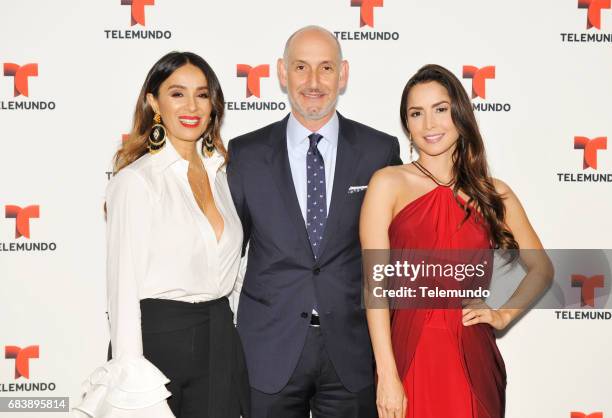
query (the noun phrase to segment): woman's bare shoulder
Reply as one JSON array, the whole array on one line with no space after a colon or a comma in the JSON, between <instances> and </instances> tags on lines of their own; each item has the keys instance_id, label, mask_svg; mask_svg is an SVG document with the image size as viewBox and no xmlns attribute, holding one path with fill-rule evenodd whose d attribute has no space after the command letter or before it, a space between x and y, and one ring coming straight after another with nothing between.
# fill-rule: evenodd
<instances>
[{"instance_id":1,"label":"woman's bare shoulder","mask_svg":"<svg viewBox=\"0 0 612 418\"><path fill-rule=\"evenodd\" d=\"M502 179L495 178L491 178L493 185L494 186L497 193L503 196L504 195L512 191L508 184L501 180Z\"/></svg>"},{"instance_id":2,"label":"woman's bare shoulder","mask_svg":"<svg viewBox=\"0 0 612 418\"><path fill-rule=\"evenodd\" d=\"M415 173L412 164L403 164L405 165L389 166L385 167L376 171L372 177L370 185L385 187L402 185L403 186L409 185L419 180L419 175Z\"/></svg>"}]
</instances>

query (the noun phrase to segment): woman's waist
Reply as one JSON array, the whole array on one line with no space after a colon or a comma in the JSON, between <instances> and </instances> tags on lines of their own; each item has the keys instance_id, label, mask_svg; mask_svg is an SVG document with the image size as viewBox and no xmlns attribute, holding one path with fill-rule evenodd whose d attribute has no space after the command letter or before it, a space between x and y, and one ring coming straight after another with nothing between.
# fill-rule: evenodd
<instances>
[{"instance_id":1,"label":"woman's waist","mask_svg":"<svg viewBox=\"0 0 612 418\"><path fill-rule=\"evenodd\" d=\"M460 321L462 316L460 309L430 309L425 316L423 327L427 328L448 329L455 328Z\"/></svg>"},{"instance_id":2,"label":"woman's waist","mask_svg":"<svg viewBox=\"0 0 612 418\"><path fill-rule=\"evenodd\" d=\"M142 333L151 333L166 332L189 328L207 323L213 320L232 321L233 316L227 297L222 297L217 299L193 302L172 299L148 298L140 300L141 319Z\"/></svg>"},{"instance_id":3,"label":"woman's waist","mask_svg":"<svg viewBox=\"0 0 612 418\"><path fill-rule=\"evenodd\" d=\"M154 299L167 300L191 303L197 303L215 300L226 296L230 294L235 285L237 272L230 277L229 275L205 275L201 274L197 275L181 274L169 279L170 275L147 274L143 280L139 290L139 300Z\"/></svg>"}]
</instances>

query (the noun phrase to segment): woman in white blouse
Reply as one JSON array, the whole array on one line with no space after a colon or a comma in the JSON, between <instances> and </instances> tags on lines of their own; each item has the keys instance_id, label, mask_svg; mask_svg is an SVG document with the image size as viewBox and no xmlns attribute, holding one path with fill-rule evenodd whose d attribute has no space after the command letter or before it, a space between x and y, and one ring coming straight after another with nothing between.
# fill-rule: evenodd
<instances>
[{"instance_id":1,"label":"woman in white blouse","mask_svg":"<svg viewBox=\"0 0 612 418\"><path fill-rule=\"evenodd\" d=\"M232 292L238 273L242 242L242 228L229 191L225 170L227 154L219 134L224 111L224 99L217 76L202 58L192 53L173 52L161 58L149 72L139 96L130 137L115 156L114 177L108 185L106 198L107 220L107 284L112 353L112 359L91 375L86 384L83 403L73 411L95 417L119 417L236 418L249 416L249 387L242 349L235 329L227 297Z\"/></svg>"}]
</instances>

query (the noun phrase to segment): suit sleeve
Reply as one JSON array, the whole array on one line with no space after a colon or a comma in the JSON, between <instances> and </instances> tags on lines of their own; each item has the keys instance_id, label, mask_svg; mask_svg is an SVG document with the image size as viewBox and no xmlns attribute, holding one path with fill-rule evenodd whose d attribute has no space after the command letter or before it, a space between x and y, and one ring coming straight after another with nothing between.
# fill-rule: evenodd
<instances>
[{"instance_id":1,"label":"suit sleeve","mask_svg":"<svg viewBox=\"0 0 612 418\"><path fill-rule=\"evenodd\" d=\"M391 145L386 164L388 166L402 165L404 163L403 162L400 157L400 150L399 143L397 137L392 137Z\"/></svg>"},{"instance_id":2,"label":"suit sleeve","mask_svg":"<svg viewBox=\"0 0 612 418\"><path fill-rule=\"evenodd\" d=\"M228 151L229 161L227 169L229 187L236 210L242 224L244 235L242 249L242 256L245 257L246 248L250 238L251 228L251 219L245 194L244 181L245 176L243 164L241 163L239 154L232 140L228 144Z\"/></svg>"}]
</instances>

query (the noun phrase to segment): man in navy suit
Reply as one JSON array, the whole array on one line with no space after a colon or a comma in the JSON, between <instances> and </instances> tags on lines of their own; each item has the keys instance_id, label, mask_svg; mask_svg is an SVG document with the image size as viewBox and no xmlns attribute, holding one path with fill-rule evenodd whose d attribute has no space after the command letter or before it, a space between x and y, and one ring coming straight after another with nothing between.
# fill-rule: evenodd
<instances>
[{"instance_id":1,"label":"man in navy suit","mask_svg":"<svg viewBox=\"0 0 612 418\"><path fill-rule=\"evenodd\" d=\"M388 165L400 164L398 139L345 118L335 111L338 95L347 85L349 68L336 38L324 28L310 26L299 30L288 39L283 57L277 64L279 80L287 91L292 112L282 120L229 141L228 177L234 202L244 227L245 245L249 243L248 261L238 308L238 331L243 342L252 389L253 418L308 418L310 412L316 418L338 418L376 417L373 358L364 310L361 306L361 255L358 226L361 205L367 184L375 171Z\"/></svg>"}]
</instances>

